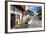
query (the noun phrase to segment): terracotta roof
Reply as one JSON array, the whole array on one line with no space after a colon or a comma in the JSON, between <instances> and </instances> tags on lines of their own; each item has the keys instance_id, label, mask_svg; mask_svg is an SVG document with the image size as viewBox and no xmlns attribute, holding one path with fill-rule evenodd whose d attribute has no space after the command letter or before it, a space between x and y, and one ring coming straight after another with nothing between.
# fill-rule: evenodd
<instances>
[{"instance_id":1,"label":"terracotta roof","mask_svg":"<svg viewBox=\"0 0 46 34\"><path fill-rule=\"evenodd\" d=\"M23 5L24 6L20 5L12 5L14 6L18 9L22 11L25 11L25 6Z\"/></svg>"}]
</instances>

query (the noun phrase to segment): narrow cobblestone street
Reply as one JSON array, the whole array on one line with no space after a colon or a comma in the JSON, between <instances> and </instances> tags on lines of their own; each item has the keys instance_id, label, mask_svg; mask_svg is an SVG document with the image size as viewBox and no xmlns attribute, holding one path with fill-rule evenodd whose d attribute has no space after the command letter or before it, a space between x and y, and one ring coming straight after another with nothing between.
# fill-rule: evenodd
<instances>
[{"instance_id":1,"label":"narrow cobblestone street","mask_svg":"<svg viewBox=\"0 0 46 34\"><path fill-rule=\"evenodd\" d=\"M29 24L24 23L20 25L19 25L15 28L37 28L42 26L42 20L37 20L39 19L34 16L32 16L29 22L27 23Z\"/></svg>"}]
</instances>

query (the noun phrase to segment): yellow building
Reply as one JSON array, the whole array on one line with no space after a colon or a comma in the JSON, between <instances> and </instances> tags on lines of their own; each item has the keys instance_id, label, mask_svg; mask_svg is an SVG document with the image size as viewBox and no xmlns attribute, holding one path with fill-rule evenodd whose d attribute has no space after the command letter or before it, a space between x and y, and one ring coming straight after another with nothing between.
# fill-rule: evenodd
<instances>
[{"instance_id":1,"label":"yellow building","mask_svg":"<svg viewBox=\"0 0 46 34\"><path fill-rule=\"evenodd\" d=\"M12 18L14 18L14 20L12 20L12 25L16 26L17 25L21 24L23 20L23 15L25 10L25 6L21 6L21 5L11 5L12 8L11 8L11 14L14 14L14 17L12 16ZM14 17L15 17L15 18ZM15 22L14 21L15 21Z\"/></svg>"}]
</instances>

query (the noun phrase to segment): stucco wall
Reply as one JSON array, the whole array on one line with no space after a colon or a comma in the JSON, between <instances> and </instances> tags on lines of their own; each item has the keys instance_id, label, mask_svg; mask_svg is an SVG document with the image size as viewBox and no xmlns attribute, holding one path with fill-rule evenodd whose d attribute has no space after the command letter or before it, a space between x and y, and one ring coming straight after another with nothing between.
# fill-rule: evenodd
<instances>
[{"instance_id":1,"label":"stucco wall","mask_svg":"<svg viewBox=\"0 0 46 34\"><path fill-rule=\"evenodd\" d=\"M15 10L16 11L11 10L11 13L14 14L19 14L20 16L20 23L17 24L19 24L23 23L21 22L22 20L22 11L17 9L18 8L14 8Z\"/></svg>"}]
</instances>

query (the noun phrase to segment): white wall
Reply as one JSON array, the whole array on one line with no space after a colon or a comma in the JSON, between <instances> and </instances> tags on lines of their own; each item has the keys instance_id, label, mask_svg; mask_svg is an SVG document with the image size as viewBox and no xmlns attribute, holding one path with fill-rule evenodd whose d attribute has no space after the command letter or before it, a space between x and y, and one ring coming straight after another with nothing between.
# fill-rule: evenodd
<instances>
[{"instance_id":1,"label":"white wall","mask_svg":"<svg viewBox=\"0 0 46 34\"><path fill-rule=\"evenodd\" d=\"M6 5L4 4L5 3L4 0L0 0L0 34L4 34L5 31L5 9L4 9L5 7L4 6ZM26 33L12 33L12 34L46 34L46 31L43 32L26 32ZM46 0L26 0L26 1L30 1L30 2L45 2L45 9L46 9ZM45 17L46 17L46 10L45 10ZM45 18L45 21L46 21L46 18ZM21 1L22 1L22 0ZM23 0L24 1L24 0ZM45 23L46 24L46 23ZM46 26L45 27L46 27ZM8 33L9 34L9 33ZM10 34L11 34L11 33Z\"/></svg>"},{"instance_id":2,"label":"white wall","mask_svg":"<svg viewBox=\"0 0 46 34\"><path fill-rule=\"evenodd\" d=\"M15 7L15 11L10 10L12 11L9 13L15 14L19 14L20 16L20 23L18 21L18 24L21 24L22 22L21 23L22 19L22 11L16 8Z\"/></svg>"}]
</instances>

